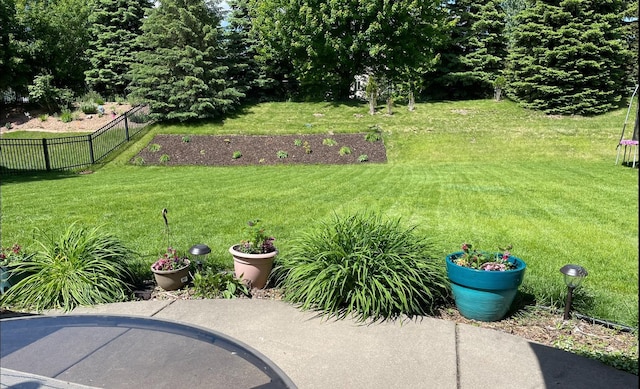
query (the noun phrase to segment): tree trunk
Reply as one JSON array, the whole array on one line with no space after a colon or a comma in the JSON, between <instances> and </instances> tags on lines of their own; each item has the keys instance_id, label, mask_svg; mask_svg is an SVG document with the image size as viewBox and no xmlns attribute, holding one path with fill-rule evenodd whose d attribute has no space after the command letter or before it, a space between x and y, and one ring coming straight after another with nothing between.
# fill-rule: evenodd
<instances>
[{"instance_id":1,"label":"tree trunk","mask_svg":"<svg viewBox=\"0 0 640 389\"><path fill-rule=\"evenodd\" d=\"M388 115L392 115L393 113L393 99L390 97L388 97L387 100L387 113Z\"/></svg>"},{"instance_id":2,"label":"tree trunk","mask_svg":"<svg viewBox=\"0 0 640 389\"><path fill-rule=\"evenodd\" d=\"M370 115L374 115L375 113L376 102L376 98L375 94L371 94L369 97L369 111Z\"/></svg>"},{"instance_id":3,"label":"tree trunk","mask_svg":"<svg viewBox=\"0 0 640 389\"><path fill-rule=\"evenodd\" d=\"M411 91L409 92L408 103L408 110L410 111L414 111L415 109L415 99L413 91Z\"/></svg>"}]
</instances>

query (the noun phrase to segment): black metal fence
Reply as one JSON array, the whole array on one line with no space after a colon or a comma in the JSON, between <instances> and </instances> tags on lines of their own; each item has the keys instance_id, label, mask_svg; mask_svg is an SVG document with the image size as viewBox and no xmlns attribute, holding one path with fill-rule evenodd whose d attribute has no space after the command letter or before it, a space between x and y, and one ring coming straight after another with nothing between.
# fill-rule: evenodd
<instances>
[{"instance_id":1,"label":"black metal fence","mask_svg":"<svg viewBox=\"0 0 640 389\"><path fill-rule=\"evenodd\" d=\"M77 168L90 165L100 161L117 148L139 132L150 123L148 105L141 105L131 109L91 134L87 135L53 138L31 139L0 139L0 174L17 174L23 172L62 170Z\"/></svg>"}]
</instances>

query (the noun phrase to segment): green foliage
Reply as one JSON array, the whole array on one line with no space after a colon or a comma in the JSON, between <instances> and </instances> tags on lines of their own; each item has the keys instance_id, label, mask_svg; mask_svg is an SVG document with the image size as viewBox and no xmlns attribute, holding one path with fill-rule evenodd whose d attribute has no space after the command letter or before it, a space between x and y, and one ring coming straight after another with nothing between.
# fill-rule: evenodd
<instances>
[{"instance_id":1,"label":"green foliage","mask_svg":"<svg viewBox=\"0 0 640 389\"><path fill-rule=\"evenodd\" d=\"M74 117L72 112L68 109L64 108L66 109L63 109L60 115L60 120L65 123L69 123L69 122L73 121Z\"/></svg>"},{"instance_id":2,"label":"green foliage","mask_svg":"<svg viewBox=\"0 0 640 389\"><path fill-rule=\"evenodd\" d=\"M130 70L134 53L146 49L136 40L142 33L141 27L145 16L145 11L151 8L153 3L148 0L96 0L92 9L89 19L91 26L90 31L93 39L90 40L87 52L90 64L84 73L87 86L111 98L124 95L129 81L127 74ZM98 104L105 104L100 102L94 101Z\"/></svg>"},{"instance_id":3,"label":"green foliage","mask_svg":"<svg viewBox=\"0 0 640 389\"><path fill-rule=\"evenodd\" d=\"M276 154L279 159L283 159L288 158L288 153L285 151L279 150Z\"/></svg>"},{"instance_id":4,"label":"green foliage","mask_svg":"<svg viewBox=\"0 0 640 389\"><path fill-rule=\"evenodd\" d=\"M245 238L241 240L239 245L237 245L236 249L241 252L249 254L261 254L270 253L276 250L274 244L275 238L266 233L265 228L261 226L261 220L257 219L255 220L251 220L247 222Z\"/></svg>"},{"instance_id":5,"label":"green foliage","mask_svg":"<svg viewBox=\"0 0 640 389\"><path fill-rule=\"evenodd\" d=\"M345 146L344 146L340 148L339 153L341 156L345 156L351 154L351 149L349 147Z\"/></svg>"},{"instance_id":6,"label":"green foliage","mask_svg":"<svg viewBox=\"0 0 640 389\"><path fill-rule=\"evenodd\" d=\"M145 165L146 162L145 162L144 158L143 158L139 156L135 157L133 163L135 164L133 165L141 166Z\"/></svg>"},{"instance_id":7,"label":"green foliage","mask_svg":"<svg viewBox=\"0 0 640 389\"><path fill-rule=\"evenodd\" d=\"M148 102L153 119L185 121L191 119L219 117L236 106L242 94L233 86L233 82L228 77L221 26L222 15L219 8L216 4L195 0L168 0L151 9L147 16L143 19L142 34L136 42L146 49L134 53L130 74L131 82L129 86L132 98Z\"/></svg>"},{"instance_id":8,"label":"green foliage","mask_svg":"<svg viewBox=\"0 0 640 389\"><path fill-rule=\"evenodd\" d=\"M192 139L188 136L183 136L181 139L182 142L185 143L189 143L191 140Z\"/></svg>"},{"instance_id":9,"label":"green foliage","mask_svg":"<svg viewBox=\"0 0 640 389\"><path fill-rule=\"evenodd\" d=\"M442 264L432 244L427 242L423 234L417 234L413 228L404 228L398 220L384 220L381 215L359 213L352 216L340 217L336 215L331 222L325 222L313 230L303 234L285 255L280 258L274 270L275 283L283 289L285 299L299 305L304 309L317 309L328 315L334 315L342 318L352 314L360 320L390 318L400 315L419 315L431 313L448 295L447 283Z\"/></svg>"},{"instance_id":10,"label":"green foliage","mask_svg":"<svg viewBox=\"0 0 640 389\"><path fill-rule=\"evenodd\" d=\"M377 132L368 132L365 136L365 140L372 143L377 141L381 140L381 135Z\"/></svg>"},{"instance_id":11,"label":"green foliage","mask_svg":"<svg viewBox=\"0 0 640 389\"><path fill-rule=\"evenodd\" d=\"M134 123L146 123L150 121L151 120L149 116L149 115L142 113L135 113L132 115L128 116L128 120L129 120Z\"/></svg>"},{"instance_id":12,"label":"green foliage","mask_svg":"<svg viewBox=\"0 0 640 389\"><path fill-rule=\"evenodd\" d=\"M2 305L17 309L23 309L40 311L59 308L68 311L80 305L91 305L125 300L127 287L125 281L131 278L125 266L126 261L132 259L131 251L112 235L101 232L99 227L89 229L78 227L74 222L59 236L48 235L39 230L41 239L35 241L41 249L29 260L18 264L15 270L27 276L7 291L1 298Z\"/></svg>"},{"instance_id":13,"label":"green foliage","mask_svg":"<svg viewBox=\"0 0 640 389\"><path fill-rule=\"evenodd\" d=\"M155 143L148 145L148 149L149 151L154 153L161 150L162 146L159 144Z\"/></svg>"},{"instance_id":14,"label":"green foliage","mask_svg":"<svg viewBox=\"0 0 640 389\"><path fill-rule=\"evenodd\" d=\"M440 38L440 24L443 19L439 1L428 1L400 0L392 2L357 2L346 0L325 1L319 0L306 0L294 2L285 2L278 0L251 0L253 33L258 39L258 54L263 63L293 64L292 75L300 85L305 97L322 99L345 100L349 95L351 85L356 75L367 74L384 74L390 79L412 79L417 77L415 69L430 61L435 55L434 47Z\"/></svg>"},{"instance_id":15,"label":"green foliage","mask_svg":"<svg viewBox=\"0 0 640 389\"><path fill-rule=\"evenodd\" d=\"M12 123L8 122L6 124L5 122L5 127L7 130L11 130L13 127Z\"/></svg>"},{"instance_id":16,"label":"green foliage","mask_svg":"<svg viewBox=\"0 0 640 389\"><path fill-rule=\"evenodd\" d=\"M86 93L81 97L80 102L87 103L91 103L97 105L103 105L105 102L103 97L97 92L93 90L90 90L90 91Z\"/></svg>"},{"instance_id":17,"label":"green foliage","mask_svg":"<svg viewBox=\"0 0 640 389\"><path fill-rule=\"evenodd\" d=\"M46 114L42 114L38 116L39 120L43 122L46 122L47 121L49 116Z\"/></svg>"},{"instance_id":18,"label":"green foliage","mask_svg":"<svg viewBox=\"0 0 640 389\"><path fill-rule=\"evenodd\" d=\"M303 143L303 147L304 149L306 154L311 154L312 152L311 146L310 145L308 141L306 141Z\"/></svg>"},{"instance_id":19,"label":"green foliage","mask_svg":"<svg viewBox=\"0 0 640 389\"><path fill-rule=\"evenodd\" d=\"M328 146L333 146L337 145L337 143L334 139L330 138L325 138L324 140L323 138L322 144Z\"/></svg>"},{"instance_id":20,"label":"green foliage","mask_svg":"<svg viewBox=\"0 0 640 389\"><path fill-rule=\"evenodd\" d=\"M33 84L28 86L29 92L29 98L40 105L50 113L56 112L62 109L70 107L73 100L73 92L69 89L59 88L54 85L54 78L50 75L40 75L35 77Z\"/></svg>"},{"instance_id":21,"label":"green foliage","mask_svg":"<svg viewBox=\"0 0 640 389\"><path fill-rule=\"evenodd\" d=\"M204 298L221 298L231 299L240 296L249 296L249 291L244 282L240 279L236 278L232 272L216 272L208 269L203 272L198 272L194 274L193 283L194 291L196 296Z\"/></svg>"},{"instance_id":22,"label":"green foliage","mask_svg":"<svg viewBox=\"0 0 640 389\"><path fill-rule=\"evenodd\" d=\"M369 160L368 155L364 154L363 154L359 156L358 159L359 162L367 162Z\"/></svg>"},{"instance_id":23,"label":"green foliage","mask_svg":"<svg viewBox=\"0 0 640 389\"><path fill-rule=\"evenodd\" d=\"M166 163L170 161L170 156L166 154L164 154L160 156L159 161L161 163Z\"/></svg>"},{"instance_id":24,"label":"green foliage","mask_svg":"<svg viewBox=\"0 0 640 389\"><path fill-rule=\"evenodd\" d=\"M233 159L237 159L241 157L242 157L242 155L241 151L234 151L232 157Z\"/></svg>"},{"instance_id":25,"label":"green foliage","mask_svg":"<svg viewBox=\"0 0 640 389\"><path fill-rule=\"evenodd\" d=\"M300 147L298 146L302 146L303 142L299 139L295 139L294 141L294 145Z\"/></svg>"},{"instance_id":26,"label":"green foliage","mask_svg":"<svg viewBox=\"0 0 640 389\"><path fill-rule=\"evenodd\" d=\"M97 105L93 103L82 103L80 107L81 111L85 114L96 114L97 112Z\"/></svg>"},{"instance_id":27,"label":"green foliage","mask_svg":"<svg viewBox=\"0 0 640 389\"><path fill-rule=\"evenodd\" d=\"M507 95L527 108L540 110L548 114L599 114L618 107L629 81L626 77L626 68L631 59L630 53L626 50L622 35L621 1L605 2L586 0L554 3L537 1L534 6L527 8L516 17L517 24L513 32L514 46L509 55L507 76L508 82Z\"/></svg>"}]
</instances>

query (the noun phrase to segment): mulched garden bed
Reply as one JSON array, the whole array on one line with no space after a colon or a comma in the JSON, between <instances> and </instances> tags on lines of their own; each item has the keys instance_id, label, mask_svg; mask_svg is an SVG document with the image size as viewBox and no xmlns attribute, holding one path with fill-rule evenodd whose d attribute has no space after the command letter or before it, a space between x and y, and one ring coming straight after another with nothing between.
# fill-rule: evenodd
<instances>
[{"instance_id":1,"label":"mulched garden bed","mask_svg":"<svg viewBox=\"0 0 640 389\"><path fill-rule=\"evenodd\" d=\"M154 165L210 165L214 166L300 164L341 164L386 163L386 150L382 139L372 142L365 139L366 134L315 134L308 135L243 136L239 135L156 135L152 141L130 161L135 164ZM335 141L335 145L328 145L327 138ZM345 147L351 152L345 155ZM234 158L234 154L240 153L240 157Z\"/></svg>"}]
</instances>

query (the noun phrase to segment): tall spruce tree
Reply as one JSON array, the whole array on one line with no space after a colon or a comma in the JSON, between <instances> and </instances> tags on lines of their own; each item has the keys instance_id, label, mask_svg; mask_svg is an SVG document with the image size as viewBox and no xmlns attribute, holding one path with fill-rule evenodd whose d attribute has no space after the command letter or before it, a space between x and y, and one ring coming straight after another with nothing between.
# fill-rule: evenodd
<instances>
[{"instance_id":1,"label":"tall spruce tree","mask_svg":"<svg viewBox=\"0 0 640 389\"><path fill-rule=\"evenodd\" d=\"M124 96L129 81L126 76L130 69L133 53L140 49L137 38L142 32L141 28L145 12L153 3L149 0L96 0L90 16L92 38L87 54L92 67L85 72L85 80L88 87L100 93L105 97Z\"/></svg>"},{"instance_id":2,"label":"tall spruce tree","mask_svg":"<svg viewBox=\"0 0 640 389\"><path fill-rule=\"evenodd\" d=\"M622 22L623 0L580 0L548 1L537 0L534 4L517 15L513 36L515 44L509 56L507 76L507 94L527 108L541 110L550 114L599 114L617 107L629 82L624 70L630 58L623 41L621 26Z\"/></svg>"},{"instance_id":3,"label":"tall spruce tree","mask_svg":"<svg viewBox=\"0 0 640 389\"><path fill-rule=\"evenodd\" d=\"M500 6L499 1L490 0L478 6L472 20L469 37L466 44L468 53L461 57L460 61L464 66L464 71L457 74L469 79L474 87L472 94L479 97L487 97L492 95L494 90L493 83L496 78L500 76L505 66L507 54L507 43L504 34L506 15Z\"/></svg>"},{"instance_id":4,"label":"tall spruce tree","mask_svg":"<svg viewBox=\"0 0 640 389\"><path fill-rule=\"evenodd\" d=\"M246 98L256 100L260 95L258 88L259 82L259 67L255 59L256 54L255 40L251 38L250 33L252 24L248 6L248 0L229 0L230 12L226 19L228 23L225 30L225 43L229 69L228 76L236 89L245 94Z\"/></svg>"},{"instance_id":5,"label":"tall spruce tree","mask_svg":"<svg viewBox=\"0 0 640 389\"><path fill-rule=\"evenodd\" d=\"M161 120L176 120L183 121L191 119L217 117L235 106L242 95L229 81L225 55L221 24L221 11L216 1L200 0L165 0L150 11L144 21L139 43L145 48L135 54L131 73L130 96L136 100L142 100L150 104L153 119Z\"/></svg>"}]
</instances>

